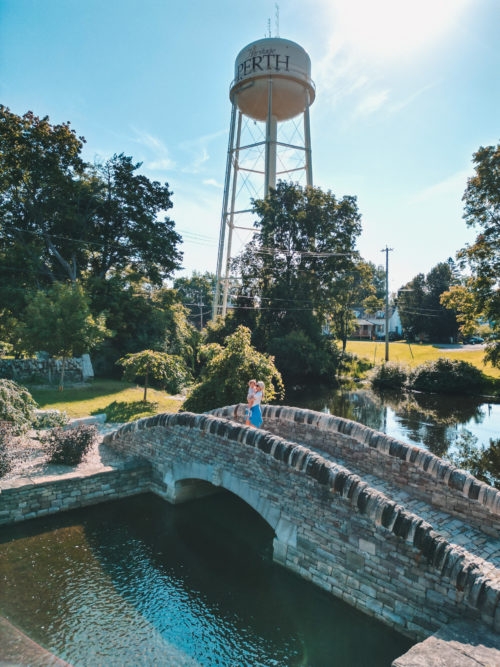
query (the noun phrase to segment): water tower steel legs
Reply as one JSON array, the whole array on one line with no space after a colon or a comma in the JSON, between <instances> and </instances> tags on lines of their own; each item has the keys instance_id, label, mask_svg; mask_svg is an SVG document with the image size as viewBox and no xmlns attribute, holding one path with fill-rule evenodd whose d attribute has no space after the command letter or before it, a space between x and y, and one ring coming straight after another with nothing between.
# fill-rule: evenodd
<instances>
[{"instance_id":1,"label":"water tower steel legs","mask_svg":"<svg viewBox=\"0 0 500 667\"><path fill-rule=\"evenodd\" d=\"M276 188L276 168L277 146L277 120L272 111L272 89L273 83L270 77L268 84L268 107L266 123L265 158L265 197L269 194L270 188Z\"/></svg>"},{"instance_id":2,"label":"water tower steel legs","mask_svg":"<svg viewBox=\"0 0 500 667\"><path fill-rule=\"evenodd\" d=\"M236 144L234 150L233 173L232 185L231 204L229 212L229 218L226 214L226 218L229 227L227 249L225 275L223 295L222 316L225 317L227 309L227 301L228 295L231 255L232 239L234 227L234 216L239 164L239 155L241 134L242 114L240 111L238 117L238 122L236 136Z\"/></svg>"},{"instance_id":3,"label":"water tower steel legs","mask_svg":"<svg viewBox=\"0 0 500 667\"><path fill-rule=\"evenodd\" d=\"M306 180L307 186L312 187L313 183L312 170L312 155L311 144L310 121L309 108L310 110L310 96L308 91L306 91L306 105L304 113L304 132L305 154Z\"/></svg>"},{"instance_id":4,"label":"water tower steel legs","mask_svg":"<svg viewBox=\"0 0 500 667\"><path fill-rule=\"evenodd\" d=\"M307 186L313 186L309 108L311 98L306 90L306 102L303 114L304 147L278 141L278 120L273 114L273 80L268 80L268 106L266 120L265 141L241 146L242 119L243 113L237 109L237 98L233 100L226 166L223 200L217 262L216 281L212 312L212 320L221 314L226 316L230 276L233 234L234 228L251 231L251 228L235 226L235 214L248 213L251 209L235 211L237 192L238 172L241 170L263 174L264 179L264 196L268 195L271 188L276 188L278 146L304 151L304 167L285 169L278 174L286 174L305 169ZM241 151L264 145L265 150L264 163L264 172L239 166ZM228 228L226 245L226 226ZM238 122L235 121L238 112Z\"/></svg>"},{"instance_id":5,"label":"water tower steel legs","mask_svg":"<svg viewBox=\"0 0 500 667\"><path fill-rule=\"evenodd\" d=\"M215 290L213 302L212 315L212 319L215 320L218 314L218 310L220 299L220 293L222 272L225 244L225 236L227 216L229 190L232 168L233 143L234 139L237 108L236 101L234 101L232 107L226 166L224 189L222 210L219 240Z\"/></svg>"}]
</instances>

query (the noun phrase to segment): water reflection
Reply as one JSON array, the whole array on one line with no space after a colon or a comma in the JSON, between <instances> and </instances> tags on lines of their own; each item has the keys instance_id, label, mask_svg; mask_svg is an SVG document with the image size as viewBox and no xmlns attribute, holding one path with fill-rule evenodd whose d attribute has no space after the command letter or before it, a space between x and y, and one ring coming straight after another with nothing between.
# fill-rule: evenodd
<instances>
[{"instance_id":1,"label":"water reflection","mask_svg":"<svg viewBox=\"0 0 500 667\"><path fill-rule=\"evenodd\" d=\"M425 447L439 456L452 455L464 429L477 438L477 446L489 447L491 439L497 437L500 430L500 403L486 403L477 397L453 396L407 392L381 392L368 389L340 389L332 390L319 390L314 394L304 392L287 397L287 403L333 414L360 422L369 427L410 443Z\"/></svg>"}]
</instances>

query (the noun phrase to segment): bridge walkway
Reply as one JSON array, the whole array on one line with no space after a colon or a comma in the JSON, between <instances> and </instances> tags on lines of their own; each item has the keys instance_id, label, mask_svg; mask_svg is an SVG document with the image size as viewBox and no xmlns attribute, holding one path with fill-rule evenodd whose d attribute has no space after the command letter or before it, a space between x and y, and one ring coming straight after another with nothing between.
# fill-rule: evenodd
<instances>
[{"instance_id":1,"label":"bridge walkway","mask_svg":"<svg viewBox=\"0 0 500 667\"><path fill-rule=\"evenodd\" d=\"M413 496L399 486L387 480L373 474L367 473L352 462L347 462L317 446L311 446L310 441L306 446L316 451L326 459L345 467L358 476L372 487L392 500L397 502L409 511L419 516L432 525L433 529L444 537L451 543L458 545L473 555L491 563L492 569L497 568L498 572L491 575L500 581L500 540L486 534L479 529Z\"/></svg>"}]
</instances>

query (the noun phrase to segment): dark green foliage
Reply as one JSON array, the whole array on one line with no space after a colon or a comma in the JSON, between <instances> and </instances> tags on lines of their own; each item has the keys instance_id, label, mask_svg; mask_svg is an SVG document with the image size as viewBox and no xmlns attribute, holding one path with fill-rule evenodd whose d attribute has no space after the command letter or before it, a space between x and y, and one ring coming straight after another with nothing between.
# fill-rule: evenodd
<instances>
[{"instance_id":1,"label":"dark green foliage","mask_svg":"<svg viewBox=\"0 0 500 667\"><path fill-rule=\"evenodd\" d=\"M419 274L399 290L397 304L403 328L409 339L424 339L439 342L450 342L450 338L455 340L458 332L458 326L455 314L441 303L441 296L457 283L458 279L455 265L452 260L437 264L426 276Z\"/></svg>"},{"instance_id":2,"label":"dark green foliage","mask_svg":"<svg viewBox=\"0 0 500 667\"><path fill-rule=\"evenodd\" d=\"M0 379L0 421L12 422L12 432L17 435L26 432L31 426L35 417L35 409L38 407L28 390L24 387L11 380L4 379Z\"/></svg>"},{"instance_id":3,"label":"dark green foliage","mask_svg":"<svg viewBox=\"0 0 500 667\"><path fill-rule=\"evenodd\" d=\"M63 359L60 382L60 387L63 387L65 359L75 356L79 356L89 351L110 333L105 326L103 317L94 318L90 311L88 298L81 285L57 282L45 291L37 291L28 295L22 323L18 326L19 336L23 348L33 354L37 351L42 350L52 355Z\"/></svg>"},{"instance_id":4,"label":"dark green foliage","mask_svg":"<svg viewBox=\"0 0 500 667\"><path fill-rule=\"evenodd\" d=\"M280 372L286 385L294 385L307 383L311 378L315 378L324 383L331 382L336 376L340 366L341 354L336 345L326 337L315 343L304 331L298 330L289 333L284 337L272 339L269 344L269 352L274 356L276 365Z\"/></svg>"},{"instance_id":5,"label":"dark green foliage","mask_svg":"<svg viewBox=\"0 0 500 667\"><path fill-rule=\"evenodd\" d=\"M370 373L369 379L372 387L380 389L400 389L404 387L408 380L408 368L396 362L386 362L375 367Z\"/></svg>"},{"instance_id":6,"label":"dark green foliage","mask_svg":"<svg viewBox=\"0 0 500 667\"><path fill-rule=\"evenodd\" d=\"M273 358L268 355L260 353L251 345L251 334L248 328L240 326L234 333L226 338L224 348L214 342L202 347L200 353L206 355L206 362L201 373L201 381L194 389L183 405L184 409L195 412L202 412L222 406L246 401L249 380L253 378L264 382L266 386L264 401L270 402L276 398L282 398L284 391L281 376L274 364Z\"/></svg>"},{"instance_id":7,"label":"dark green foliage","mask_svg":"<svg viewBox=\"0 0 500 667\"><path fill-rule=\"evenodd\" d=\"M129 285L124 278L114 277L105 281L92 281L91 290L94 311L105 311L107 325L113 332L112 338L105 340L96 350L92 358L96 376L105 377L119 377L119 372L116 363L119 358L146 349L155 349L182 357L187 368L192 372L195 367L196 350L199 333L187 322L187 311L177 300L176 291L163 288L156 289L143 280Z\"/></svg>"},{"instance_id":8,"label":"dark green foliage","mask_svg":"<svg viewBox=\"0 0 500 667\"><path fill-rule=\"evenodd\" d=\"M491 439L488 447L479 447L477 438L467 430L463 430L460 435L455 444L455 450L449 454L449 458L457 467L468 470L472 474L479 479L499 489L500 489L500 439L495 440Z\"/></svg>"},{"instance_id":9,"label":"dark green foliage","mask_svg":"<svg viewBox=\"0 0 500 667\"><path fill-rule=\"evenodd\" d=\"M266 198L254 201L254 211L259 219L255 222L256 232L252 240L235 263L234 270L241 275L241 285L237 288L233 321L249 327L252 332L252 342L259 350L278 354L281 340L286 348L277 363L279 370L290 377L316 382L335 375L331 373L332 361L325 358L331 351L323 343L323 329L326 321L332 319L332 330L340 320L339 313L352 318L352 277L356 284L362 282L358 270L358 255L354 247L361 230L360 216L355 197L336 198L334 194L317 188L305 188L289 183L279 182ZM301 357L296 363L289 353L291 342L296 334Z\"/></svg>"},{"instance_id":10,"label":"dark green foliage","mask_svg":"<svg viewBox=\"0 0 500 667\"><path fill-rule=\"evenodd\" d=\"M52 429L42 440L50 456L50 463L72 466L79 464L95 442L96 442L98 435L96 427L92 425L80 425L80 426L66 430L59 428Z\"/></svg>"},{"instance_id":11,"label":"dark green foliage","mask_svg":"<svg viewBox=\"0 0 500 667\"><path fill-rule=\"evenodd\" d=\"M202 273L194 271L191 277L181 277L174 280L173 287L177 292L178 296L183 304L189 312L189 322L201 330L211 317L216 278L215 274L208 272Z\"/></svg>"},{"instance_id":12,"label":"dark green foliage","mask_svg":"<svg viewBox=\"0 0 500 667\"><path fill-rule=\"evenodd\" d=\"M9 473L13 466L13 465L9 450L12 438L12 431L10 426L4 424L0 424L0 478Z\"/></svg>"},{"instance_id":13,"label":"dark green foliage","mask_svg":"<svg viewBox=\"0 0 500 667\"><path fill-rule=\"evenodd\" d=\"M428 361L411 370L408 381L408 386L414 390L429 392L437 392L457 394L464 393L479 393L485 383L482 372L473 365L467 362L445 358L440 358L434 361Z\"/></svg>"},{"instance_id":14,"label":"dark green foliage","mask_svg":"<svg viewBox=\"0 0 500 667\"><path fill-rule=\"evenodd\" d=\"M485 359L500 368L500 292L498 278L500 274L500 144L480 148L473 156L475 175L469 179L463 198L465 203L464 216L467 226L476 228L479 232L474 242L463 249L458 253L459 260L468 265L472 275L467 283L468 301L472 301L474 308L464 307L464 321L465 329L471 321L477 325L477 318L481 317L490 323L496 338L487 344Z\"/></svg>"}]
</instances>

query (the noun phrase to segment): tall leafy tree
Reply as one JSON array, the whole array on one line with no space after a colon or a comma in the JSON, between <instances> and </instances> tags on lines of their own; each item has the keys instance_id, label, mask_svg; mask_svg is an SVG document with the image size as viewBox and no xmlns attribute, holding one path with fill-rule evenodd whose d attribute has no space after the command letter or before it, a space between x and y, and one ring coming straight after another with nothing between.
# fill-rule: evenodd
<instances>
[{"instance_id":1,"label":"tall leafy tree","mask_svg":"<svg viewBox=\"0 0 500 667\"><path fill-rule=\"evenodd\" d=\"M47 117L40 118L31 112L18 116L0 104L0 260L0 298L5 307L18 312L23 303L23 290L43 286L57 280L76 279L76 265L82 263L86 250L81 244L71 241L68 237L79 239L85 232L85 211L89 203L91 186L83 178L85 167L80 155L84 139L77 136L68 123L51 125Z\"/></svg>"},{"instance_id":2,"label":"tall leafy tree","mask_svg":"<svg viewBox=\"0 0 500 667\"><path fill-rule=\"evenodd\" d=\"M495 366L500 366L500 184L500 144L480 148L473 156L475 175L469 179L463 198L465 203L463 216L467 225L478 230L478 234L474 242L466 247L458 253L459 260L468 265L472 275L461 290L456 289L443 297L444 301L458 312L463 332L471 331L480 317L489 321L498 339L488 344L486 356Z\"/></svg>"},{"instance_id":3,"label":"tall leafy tree","mask_svg":"<svg viewBox=\"0 0 500 667\"><path fill-rule=\"evenodd\" d=\"M122 154L114 156L103 164L95 166L92 170L93 177L99 186L95 209L91 219L92 236L99 244L91 247L89 269L91 274L104 279L111 271L115 274L131 268L138 276L147 278L153 285L159 285L179 267L182 255L177 248L181 238L174 228L174 224L165 213L173 206L168 184L163 185L137 172L142 163L134 163L131 157Z\"/></svg>"},{"instance_id":4,"label":"tall leafy tree","mask_svg":"<svg viewBox=\"0 0 500 667\"><path fill-rule=\"evenodd\" d=\"M332 309L341 280L354 269L358 258L355 248L356 240L362 230L355 197L336 198L334 194L320 189L279 182L266 199L254 201L254 211L258 217L254 238L238 261L242 282L237 304L244 310L253 305L259 306L259 317L256 323L256 340L261 343L286 336L293 331L300 330L316 343L320 341L325 319Z\"/></svg>"},{"instance_id":5,"label":"tall leafy tree","mask_svg":"<svg viewBox=\"0 0 500 667\"><path fill-rule=\"evenodd\" d=\"M455 315L441 303L441 296L458 282L456 268L452 259L438 264L425 276L420 273L398 291L398 308L403 328L409 336L424 336L434 341L449 342L450 338L455 339L458 332L458 325Z\"/></svg>"},{"instance_id":6,"label":"tall leafy tree","mask_svg":"<svg viewBox=\"0 0 500 667\"><path fill-rule=\"evenodd\" d=\"M54 282L97 279L105 282L113 276L132 272L138 278L145 278L158 287L180 265L181 255L178 249L180 238L167 214L172 205L169 188L138 173L140 164L134 164L131 157L116 155L103 164L90 167L80 158L84 139L77 136L68 123L51 124L48 117L41 118L30 112L20 117L0 105L0 308L5 316L19 313L24 306L25 290L42 289Z\"/></svg>"}]
</instances>

